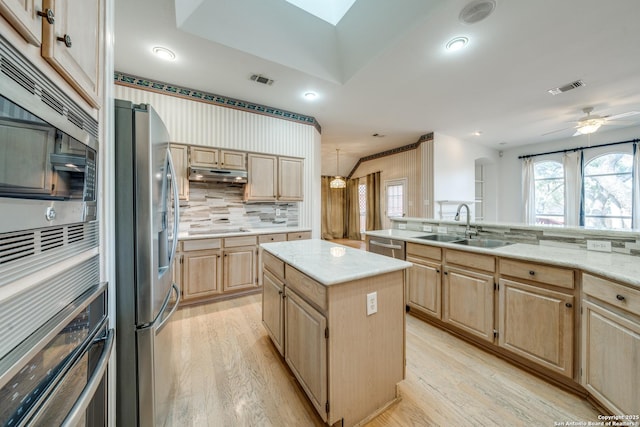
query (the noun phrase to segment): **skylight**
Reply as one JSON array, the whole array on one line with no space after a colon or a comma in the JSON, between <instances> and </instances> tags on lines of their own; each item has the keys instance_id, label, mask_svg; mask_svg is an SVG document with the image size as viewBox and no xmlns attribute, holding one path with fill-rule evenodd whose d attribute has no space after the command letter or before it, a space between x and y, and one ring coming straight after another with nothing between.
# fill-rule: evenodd
<instances>
[{"instance_id":1,"label":"skylight","mask_svg":"<svg viewBox=\"0 0 640 427\"><path fill-rule=\"evenodd\" d=\"M335 26L336 26L355 2L357 0L285 0L289 3Z\"/></svg>"}]
</instances>

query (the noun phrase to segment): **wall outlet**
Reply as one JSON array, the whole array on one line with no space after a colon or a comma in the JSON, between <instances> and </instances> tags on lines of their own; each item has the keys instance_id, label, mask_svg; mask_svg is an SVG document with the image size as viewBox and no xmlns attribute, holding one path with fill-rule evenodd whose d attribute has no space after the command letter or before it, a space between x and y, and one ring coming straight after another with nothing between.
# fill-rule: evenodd
<instances>
[{"instance_id":1,"label":"wall outlet","mask_svg":"<svg viewBox=\"0 0 640 427\"><path fill-rule=\"evenodd\" d=\"M447 227L437 227L437 233L442 234L446 234L447 232Z\"/></svg>"},{"instance_id":2,"label":"wall outlet","mask_svg":"<svg viewBox=\"0 0 640 427\"><path fill-rule=\"evenodd\" d=\"M430 232L432 231L432 227L427 225L423 225L422 229L424 229L422 230L426 232Z\"/></svg>"},{"instance_id":3,"label":"wall outlet","mask_svg":"<svg viewBox=\"0 0 640 427\"><path fill-rule=\"evenodd\" d=\"M611 241L588 240L587 240L587 250L597 251L604 252L612 252Z\"/></svg>"},{"instance_id":4,"label":"wall outlet","mask_svg":"<svg viewBox=\"0 0 640 427\"><path fill-rule=\"evenodd\" d=\"M377 292L375 292L367 294L367 316L369 316L376 313L377 311Z\"/></svg>"},{"instance_id":5,"label":"wall outlet","mask_svg":"<svg viewBox=\"0 0 640 427\"><path fill-rule=\"evenodd\" d=\"M280 216L280 209L278 208L275 209L275 214L276 216Z\"/></svg>"},{"instance_id":6,"label":"wall outlet","mask_svg":"<svg viewBox=\"0 0 640 427\"><path fill-rule=\"evenodd\" d=\"M398 224L398 229L403 230L407 229L406 228L406 224L405 223L402 223Z\"/></svg>"}]
</instances>

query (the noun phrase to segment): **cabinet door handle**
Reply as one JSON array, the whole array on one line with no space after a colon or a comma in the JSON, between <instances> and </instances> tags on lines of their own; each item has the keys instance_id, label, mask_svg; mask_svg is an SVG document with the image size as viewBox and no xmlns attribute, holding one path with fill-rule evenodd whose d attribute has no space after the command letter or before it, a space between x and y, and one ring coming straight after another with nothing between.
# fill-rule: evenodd
<instances>
[{"instance_id":1,"label":"cabinet door handle","mask_svg":"<svg viewBox=\"0 0 640 427\"><path fill-rule=\"evenodd\" d=\"M281 290L280 289L278 293L280 294L278 295L281 295L283 294L283 291Z\"/></svg>"},{"instance_id":2,"label":"cabinet door handle","mask_svg":"<svg viewBox=\"0 0 640 427\"><path fill-rule=\"evenodd\" d=\"M65 34L65 35L61 37L57 37L57 40L63 42L67 48L71 48L72 47L72 43L71 38L68 34Z\"/></svg>"},{"instance_id":3,"label":"cabinet door handle","mask_svg":"<svg viewBox=\"0 0 640 427\"><path fill-rule=\"evenodd\" d=\"M55 17L54 13L52 9L45 9L45 11L39 11L38 10L37 15L43 17L47 20L48 23L53 25L55 22Z\"/></svg>"},{"instance_id":4,"label":"cabinet door handle","mask_svg":"<svg viewBox=\"0 0 640 427\"><path fill-rule=\"evenodd\" d=\"M448 275L448 272L446 271L445 270L444 275Z\"/></svg>"},{"instance_id":5,"label":"cabinet door handle","mask_svg":"<svg viewBox=\"0 0 640 427\"><path fill-rule=\"evenodd\" d=\"M626 300L625 299L625 296L618 294L616 296L617 300L622 301Z\"/></svg>"},{"instance_id":6,"label":"cabinet door handle","mask_svg":"<svg viewBox=\"0 0 640 427\"><path fill-rule=\"evenodd\" d=\"M535 275L535 271L531 270L529 271L529 275L534 276Z\"/></svg>"},{"instance_id":7,"label":"cabinet door handle","mask_svg":"<svg viewBox=\"0 0 640 427\"><path fill-rule=\"evenodd\" d=\"M440 270L438 269L434 270L437 272L435 273L440 273Z\"/></svg>"},{"instance_id":8,"label":"cabinet door handle","mask_svg":"<svg viewBox=\"0 0 640 427\"><path fill-rule=\"evenodd\" d=\"M573 306L572 303L567 302L565 305L567 308L571 308Z\"/></svg>"}]
</instances>

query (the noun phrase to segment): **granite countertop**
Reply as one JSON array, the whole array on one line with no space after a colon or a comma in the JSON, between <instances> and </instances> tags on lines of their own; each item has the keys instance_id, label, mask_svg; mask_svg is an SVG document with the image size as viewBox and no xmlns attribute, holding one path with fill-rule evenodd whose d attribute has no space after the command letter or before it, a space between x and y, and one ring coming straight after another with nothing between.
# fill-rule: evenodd
<instances>
[{"instance_id":1,"label":"granite countertop","mask_svg":"<svg viewBox=\"0 0 640 427\"><path fill-rule=\"evenodd\" d=\"M266 243L260 245L263 249L322 284L328 286L377 275L406 269L412 265L408 262L352 248L318 239Z\"/></svg>"},{"instance_id":2,"label":"granite countertop","mask_svg":"<svg viewBox=\"0 0 640 427\"><path fill-rule=\"evenodd\" d=\"M308 232L312 230L310 228L300 227L267 227L263 228L257 228L253 229L249 228L242 228L237 231L229 231L217 232L214 230L207 232L207 230L198 230L197 233L181 232L177 235L179 240L188 240L210 238L217 238L232 237L245 236L269 234Z\"/></svg>"},{"instance_id":3,"label":"granite countertop","mask_svg":"<svg viewBox=\"0 0 640 427\"><path fill-rule=\"evenodd\" d=\"M385 230L367 231L366 235L378 237L393 238L410 242L428 245L437 246L510 258L527 261L538 262L560 266L579 269L585 272L599 275L640 288L640 257L616 253L608 253L544 245L537 245L518 243L496 248L482 248L463 246L453 243L436 242L415 238L433 233L407 230L391 229Z\"/></svg>"}]
</instances>

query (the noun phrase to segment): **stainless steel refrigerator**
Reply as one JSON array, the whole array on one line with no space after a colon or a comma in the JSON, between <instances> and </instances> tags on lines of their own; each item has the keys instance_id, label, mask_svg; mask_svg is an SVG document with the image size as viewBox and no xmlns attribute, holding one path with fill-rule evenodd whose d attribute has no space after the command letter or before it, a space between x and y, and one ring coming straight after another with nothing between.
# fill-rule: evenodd
<instances>
[{"instance_id":1,"label":"stainless steel refrigerator","mask_svg":"<svg viewBox=\"0 0 640 427\"><path fill-rule=\"evenodd\" d=\"M158 115L149 104L135 105L129 101L115 100L115 144L116 246L116 359L117 379L116 402L116 424L121 427L136 426L162 426L166 423L168 403L174 390L179 363L176 359L179 335L174 333L175 326L172 317L180 300L180 288L172 281L173 260L176 252L179 215L177 186L169 146L169 133Z\"/></svg>"}]
</instances>

